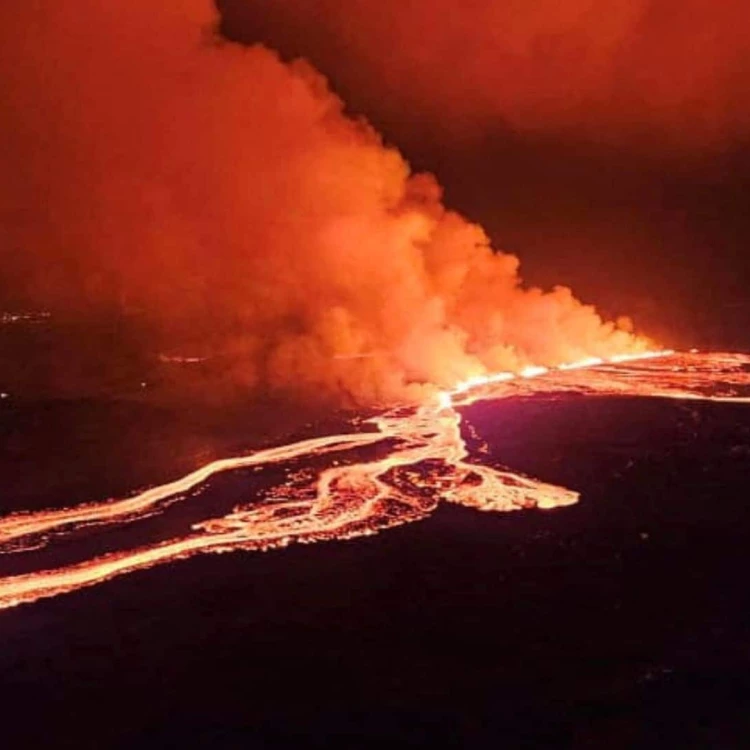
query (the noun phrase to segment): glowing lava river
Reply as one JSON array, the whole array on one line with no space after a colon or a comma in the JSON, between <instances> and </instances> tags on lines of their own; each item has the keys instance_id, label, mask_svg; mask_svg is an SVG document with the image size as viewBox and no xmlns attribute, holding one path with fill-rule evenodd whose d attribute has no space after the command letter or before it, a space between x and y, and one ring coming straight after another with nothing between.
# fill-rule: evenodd
<instances>
[{"instance_id":1,"label":"glowing lava river","mask_svg":"<svg viewBox=\"0 0 750 750\"><path fill-rule=\"evenodd\" d=\"M482 400L543 393L636 396L750 403L750 355L661 352L609 361L587 360L554 369L530 368L518 374L505 373L473 379L419 407L399 407L368 420L368 431L325 436L215 461L183 477L120 500L33 513L16 513L0 519L0 554L17 554L44 546L88 526L131 523L160 512L169 504L186 500L187 494L218 473L249 468L262 469L301 462L303 468L231 513L195 524L182 536L139 548L113 552L67 566L0 578L0 608L7 608L97 584L119 575L205 552L270 549L292 543L356 537L426 517L444 500L484 511L506 511L524 508L552 508L577 502L577 492L481 464L469 456L461 431L459 407ZM368 448L375 456L358 463L352 452Z\"/></svg>"}]
</instances>

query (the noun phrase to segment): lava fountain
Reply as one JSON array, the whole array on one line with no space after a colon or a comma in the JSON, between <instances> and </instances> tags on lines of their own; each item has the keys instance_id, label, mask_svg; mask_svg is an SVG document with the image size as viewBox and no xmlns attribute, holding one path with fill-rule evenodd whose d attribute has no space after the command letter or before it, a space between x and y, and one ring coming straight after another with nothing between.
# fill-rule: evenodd
<instances>
[{"instance_id":1,"label":"lava fountain","mask_svg":"<svg viewBox=\"0 0 750 750\"><path fill-rule=\"evenodd\" d=\"M265 550L299 542L304 543L361 536L424 518L443 500L484 511L507 511L526 508L549 509L576 503L578 492L480 464L470 457L460 430L460 407L481 400L551 392L709 400L750 403L750 355L656 352L640 356L575 362L554 369L528 368L517 374L503 373L469 380L417 407L398 407L368 420L372 431L324 436L215 461L181 478L121 500L36 513L17 513L0 519L0 553L17 554L43 546L86 526L132 523L163 510L167 503L186 501L186 494L218 473L250 467L263 468L301 460L309 467L323 462L323 468L306 470L275 486L253 502L234 509L230 514L196 523L185 535L135 549L119 550L65 567L0 578L0 608L8 608L101 583L116 576L206 552L218 553L239 550ZM347 459L356 449L379 446L379 458L362 462Z\"/></svg>"}]
</instances>

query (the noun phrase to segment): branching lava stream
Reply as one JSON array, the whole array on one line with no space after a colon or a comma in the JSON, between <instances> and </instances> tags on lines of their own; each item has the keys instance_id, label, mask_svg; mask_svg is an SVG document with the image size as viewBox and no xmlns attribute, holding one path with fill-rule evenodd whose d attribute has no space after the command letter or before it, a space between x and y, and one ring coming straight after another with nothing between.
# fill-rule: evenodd
<instances>
[{"instance_id":1,"label":"branching lava stream","mask_svg":"<svg viewBox=\"0 0 750 750\"><path fill-rule=\"evenodd\" d=\"M356 537L426 517L442 500L486 511L507 511L522 508L553 508L577 502L577 492L473 462L461 437L459 407L476 401L545 392L641 396L726 401L750 403L750 355L660 352L610 361L586 360L551 370L539 367L470 380L418 407L400 407L370 420L376 431L320 437L210 463L183 477L122 500L35 513L17 513L0 519L0 553L15 554L53 542L55 538L85 526L133 522L160 511L166 502L174 502L215 474L248 467L267 467L298 459L311 460L323 456L332 460L310 483L283 482L251 504L235 508L230 514L195 524L186 535L136 549L117 551L69 566L0 579L0 608L8 608L96 584L129 572L205 552L269 549L289 544ZM392 445L384 457L364 463L339 464L332 456L378 444Z\"/></svg>"}]
</instances>

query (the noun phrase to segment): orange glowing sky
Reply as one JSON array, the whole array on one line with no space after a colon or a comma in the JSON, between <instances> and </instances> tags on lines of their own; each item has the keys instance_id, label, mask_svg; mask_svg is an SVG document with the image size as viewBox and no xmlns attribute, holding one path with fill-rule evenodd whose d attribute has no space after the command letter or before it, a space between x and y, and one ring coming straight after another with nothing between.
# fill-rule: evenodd
<instances>
[{"instance_id":1,"label":"orange glowing sky","mask_svg":"<svg viewBox=\"0 0 750 750\"><path fill-rule=\"evenodd\" d=\"M434 124L464 138L476 138L503 123L520 130L557 131L573 128L607 141L639 134L657 138L665 145L715 144L747 133L750 126L750 96L744 83L750 73L750 33L746 19L746 5L740 0L544 0L532 3L521 0L479 0L458 4L445 0L320 0L312 3L283 0L270 6L250 0L222 0L226 29L240 38L259 33L298 54L310 55L348 91L358 89L362 99L377 100L394 112L412 107Z\"/></svg>"}]
</instances>

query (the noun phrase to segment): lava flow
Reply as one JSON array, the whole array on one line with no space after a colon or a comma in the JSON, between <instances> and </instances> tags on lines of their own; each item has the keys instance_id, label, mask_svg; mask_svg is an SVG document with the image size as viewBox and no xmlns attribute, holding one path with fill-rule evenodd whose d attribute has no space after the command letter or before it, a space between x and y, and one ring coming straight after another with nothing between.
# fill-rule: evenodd
<instances>
[{"instance_id":1,"label":"lava flow","mask_svg":"<svg viewBox=\"0 0 750 750\"><path fill-rule=\"evenodd\" d=\"M215 461L183 477L122 500L37 513L17 513L0 520L0 553L15 554L53 542L55 538L85 526L131 522L162 510L167 503L186 499L184 494L218 473L249 467L267 467L301 459L311 466L322 456L330 464L321 470L306 469L302 480L296 477L276 486L248 506L237 507L228 515L196 523L186 535L137 549L117 551L72 565L0 579L0 608L8 608L96 584L122 574L204 552L269 549L293 543L357 537L425 517L443 500L485 511L505 511L523 508L553 508L577 502L577 492L473 462L460 432L461 416L457 407L482 400L545 392L621 395L750 402L750 355L658 352L641 356L608 360L586 360L553 369L536 368L475 378L439 395L420 407L400 407L369 420L375 431L326 436ZM369 461L346 463L348 452L378 445L386 456Z\"/></svg>"}]
</instances>

